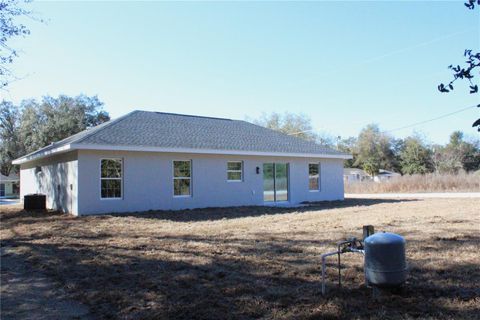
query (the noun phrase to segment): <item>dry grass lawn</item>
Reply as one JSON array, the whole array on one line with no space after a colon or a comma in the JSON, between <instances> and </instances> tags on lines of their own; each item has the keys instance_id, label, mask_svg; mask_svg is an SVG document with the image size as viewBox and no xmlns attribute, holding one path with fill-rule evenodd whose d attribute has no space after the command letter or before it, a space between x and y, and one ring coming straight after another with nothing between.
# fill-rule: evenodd
<instances>
[{"instance_id":1,"label":"dry grass lawn","mask_svg":"<svg viewBox=\"0 0 480 320\"><path fill-rule=\"evenodd\" d=\"M137 215L85 217L80 218L54 213L45 214L24 212L17 207L1 207L1 246L15 248L32 272L39 269L49 276L74 299L82 301L100 318L143 319L342 319L478 319L480 314L480 199L368 200L357 199L333 203L321 203L301 209L251 207L220 209L207 209L177 212L151 212ZM383 295L379 301L372 300L371 290L363 285L362 257L356 254L344 255L344 287L340 289L335 284L334 258L329 270L328 297L321 296L321 276L320 253L333 250L335 242L352 235L361 236L361 226L372 223L377 229L403 234L407 240L407 251L410 273L405 289L400 293Z\"/></svg>"}]
</instances>

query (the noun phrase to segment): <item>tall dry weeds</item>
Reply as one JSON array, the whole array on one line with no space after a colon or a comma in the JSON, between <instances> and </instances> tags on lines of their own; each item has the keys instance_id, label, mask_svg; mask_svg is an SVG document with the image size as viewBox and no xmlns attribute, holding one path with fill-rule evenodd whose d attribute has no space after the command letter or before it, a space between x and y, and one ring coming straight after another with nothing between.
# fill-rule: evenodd
<instances>
[{"instance_id":1,"label":"tall dry weeds","mask_svg":"<svg viewBox=\"0 0 480 320\"><path fill-rule=\"evenodd\" d=\"M480 192L480 172L475 173L442 174L408 175L393 178L387 181L382 182L364 181L345 184L345 193L396 193L419 192Z\"/></svg>"}]
</instances>

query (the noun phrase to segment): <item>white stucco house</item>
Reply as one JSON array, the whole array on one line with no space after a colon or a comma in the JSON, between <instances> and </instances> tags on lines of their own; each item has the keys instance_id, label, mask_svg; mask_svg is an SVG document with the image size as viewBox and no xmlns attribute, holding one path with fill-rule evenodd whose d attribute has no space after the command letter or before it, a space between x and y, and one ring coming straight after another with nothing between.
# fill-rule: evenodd
<instances>
[{"instance_id":1,"label":"white stucco house","mask_svg":"<svg viewBox=\"0 0 480 320\"><path fill-rule=\"evenodd\" d=\"M32 193L42 193L47 195L47 207L77 215L154 210L174 210L190 208L285 204L292 205L307 201L340 200L344 198L343 177L343 163L350 155L243 121L157 112L135 111L124 116L79 133L13 161L21 168L21 196Z\"/></svg>"}]
</instances>

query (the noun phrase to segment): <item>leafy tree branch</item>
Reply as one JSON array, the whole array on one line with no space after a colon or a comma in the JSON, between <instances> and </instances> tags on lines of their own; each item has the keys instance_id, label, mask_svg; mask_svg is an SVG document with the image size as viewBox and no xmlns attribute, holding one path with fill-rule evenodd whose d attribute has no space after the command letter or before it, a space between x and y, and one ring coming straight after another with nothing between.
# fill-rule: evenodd
<instances>
[{"instance_id":1,"label":"leafy tree branch","mask_svg":"<svg viewBox=\"0 0 480 320\"><path fill-rule=\"evenodd\" d=\"M453 85L459 79L463 80L467 80L469 83L470 94L475 94L479 92L479 89L477 84L473 82L475 76L480 67L480 52L474 52L470 49L464 50L464 57L466 57L465 66L455 65L457 66L451 65L447 67L453 71L453 79L446 84L442 83L438 85L438 90L443 93L447 93L455 89ZM474 10L476 5L480 6L480 0L467 0L469 1L463 4L470 10ZM480 118L473 123L472 127L478 127L478 131L480 132ZM477 106L480 107L480 104Z\"/></svg>"}]
</instances>

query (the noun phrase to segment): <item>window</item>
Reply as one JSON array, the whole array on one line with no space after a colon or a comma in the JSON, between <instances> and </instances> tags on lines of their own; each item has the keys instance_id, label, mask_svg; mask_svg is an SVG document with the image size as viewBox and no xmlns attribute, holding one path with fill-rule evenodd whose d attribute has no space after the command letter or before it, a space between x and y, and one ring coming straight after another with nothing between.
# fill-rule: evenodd
<instances>
[{"instance_id":1,"label":"window","mask_svg":"<svg viewBox=\"0 0 480 320\"><path fill-rule=\"evenodd\" d=\"M101 159L101 199L118 199L122 198L122 180L123 174L122 159Z\"/></svg>"},{"instance_id":2,"label":"window","mask_svg":"<svg viewBox=\"0 0 480 320\"><path fill-rule=\"evenodd\" d=\"M312 191L319 191L320 189L320 164L318 163L310 163L309 166L309 190Z\"/></svg>"},{"instance_id":3,"label":"window","mask_svg":"<svg viewBox=\"0 0 480 320\"><path fill-rule=\"evenodd\" d=\"M243 180L243 162L241 161L234 161L230 162L227 162L227 181L236 181L238 182Z\"/></svg>"},{"instance_id":4,"label":"window","mask_svg":"<svg viewBox=\"0 0 480 320\"><path fill-rule=\"evenodd\" d=\"M186 161L173 161L173 178L174 196L191 196L191 160Z\"/></svg>"},{"instance_id":5,"label":"window","mask_svg":"<svg viewBox=\"0 0 480 320\"><path fill-rule=\"evenodd\" d=\"M2 183L0 185L0 195L1 197L5 196L5 185L6 184Z\"/></svg>"}]
</instances>

